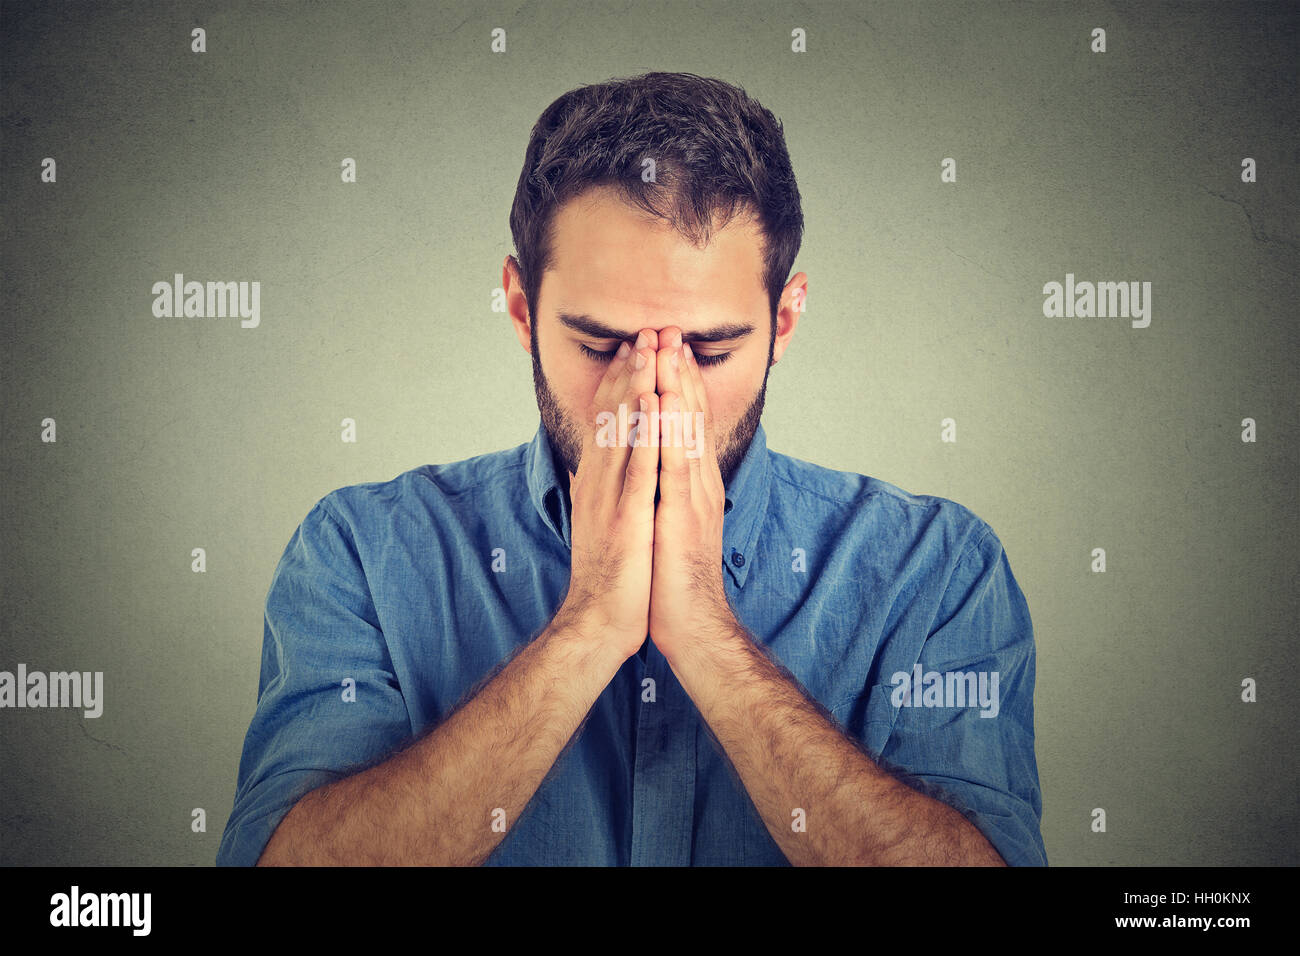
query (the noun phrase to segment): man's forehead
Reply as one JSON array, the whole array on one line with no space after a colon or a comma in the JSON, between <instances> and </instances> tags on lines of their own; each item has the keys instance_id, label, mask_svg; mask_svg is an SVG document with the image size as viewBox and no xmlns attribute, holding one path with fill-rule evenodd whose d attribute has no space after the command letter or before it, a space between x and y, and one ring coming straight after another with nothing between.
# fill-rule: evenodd
<instances>
[{"instance_id":1,"label":"man's forehead","mask_svg":"<svg viewBox=\"0 0 1300 956\"><path fill-rule=\"evenodd\" d=\"M709 235L708 243L696 245L663 220L650 219L645 211L605 191L565 203L553 222L545 281L562 302L583 307L569 311L608 312L608 307L671 316L674 311L679 324L697 311L747 312L765 299L762 232L742 214ZM595 316L605 321L618 318L605 314Z\"/></svg>"}]
</instances>

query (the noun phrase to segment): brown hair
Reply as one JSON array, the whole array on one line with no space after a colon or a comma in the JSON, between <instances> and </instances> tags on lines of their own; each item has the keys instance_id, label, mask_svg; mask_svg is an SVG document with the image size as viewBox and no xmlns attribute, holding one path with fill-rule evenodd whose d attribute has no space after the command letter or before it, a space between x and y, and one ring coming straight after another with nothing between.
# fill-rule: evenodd
<instances>
[{"instance_id":1,"label":"brown hair","mask_svg":"<svg viewBox=\"0 0 1300 956\"><path fill-rule=\"evenodd\" d=\"M593 187L612 184L630 202L668 223L695 246L706 245L714 228L724 228L738 212L755 214L764 238L762 280L768 293L774 335L777 305L801 243L803 225L800 198L780 124L773 114L737 87L719 80L686 73L652 73L583 86L562 95L546 108L532 129L510 216L521 281L535 329L542 275L551 263L551 227L555 211L568 200ZM655 161L655 182L642 181L642 161L648 157Z\"/></svg>"}]
</instances>

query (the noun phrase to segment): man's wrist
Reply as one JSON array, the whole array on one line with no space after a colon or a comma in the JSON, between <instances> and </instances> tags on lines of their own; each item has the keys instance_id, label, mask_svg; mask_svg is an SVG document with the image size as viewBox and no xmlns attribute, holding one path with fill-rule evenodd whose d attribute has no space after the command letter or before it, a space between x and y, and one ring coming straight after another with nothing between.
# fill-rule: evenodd
<instances>
[{"instance_id":1,"label":"man's wrist","mask_svg":"<svg viewBox=\"0 0 1300 956\"><path fill-rule=\"evenodd\" d=\"M660 648L671 669L680 676L684 670L711 669L709 664L721 654L733 658L736 652L745 650L752 642L746 630L729 610L725 614L711 615L707 621L700 621L689 634L684 634L673 640L664 642L668 649Z\"/></svg>"},{"instance_id":2,"label":"man's wrist","mask_svg":"<svg viewBox=\"0 0 1300 956\"><path fill-rule=\"evenodd\" d=\"M551 644L564 654L570 656L582 666L593 666L612 676L632 654L627 651L628 640L611 633L609 629L601 626L588 615L566 612L556 615L544 634Z\"/></svg>"}]
</instances>

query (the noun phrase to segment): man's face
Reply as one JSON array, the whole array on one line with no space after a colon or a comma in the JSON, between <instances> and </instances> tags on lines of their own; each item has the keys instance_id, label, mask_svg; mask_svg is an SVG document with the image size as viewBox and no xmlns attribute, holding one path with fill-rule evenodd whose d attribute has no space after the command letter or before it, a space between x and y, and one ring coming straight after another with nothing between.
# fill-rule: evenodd
<instances>
[{"instance_id":1,"label":"man's face","mask_svg":"<svg viewBox=\"0 0 1300 956\"><path fill-rule=\"evenodd\" d=\"M593 398L610 359L623 339L631 344L640 330L679 327L696 356L706 388L722 479L729 483L749 447L760 420L773 344L768 297L762 281L761 232L741 216L713 235L707 248L697 249L662 220L654 220L601 187L575 198L556 211L553 226L553 265L543 278L540 315L533 316L530 332L534 379L541 419L553 448L570 474L576 474L586 433L596 429Z\"/></svg>"}]
</instances>

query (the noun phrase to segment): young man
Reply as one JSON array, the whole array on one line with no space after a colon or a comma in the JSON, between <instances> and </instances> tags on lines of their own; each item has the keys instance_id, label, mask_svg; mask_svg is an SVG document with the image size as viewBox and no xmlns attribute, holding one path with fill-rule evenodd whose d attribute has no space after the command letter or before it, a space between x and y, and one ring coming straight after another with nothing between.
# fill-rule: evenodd
<instances>
[{"instance_id":1,"label":"young man","mask_svg":"<svg viewBox=\"0 0 1300 956\"><path fill-rule=\"evenodd\" d=\"M736 87L688 74L655 74L573 90L549 106L533 129L510 220L519 258L507 257L502 276L513 329L531 358L542 425L528 445L334 491L315 505L289 542L268 592L259 700L242 754L237 795L218 858L220 864L1046 864L1033 733L1034 642L1028 608L993 529L959 504L769 452L760 423L767 377L792 340L808 285L803 272L788 278L803 232L799 197L779 123Z\"/></svg>"}]
</instances>

